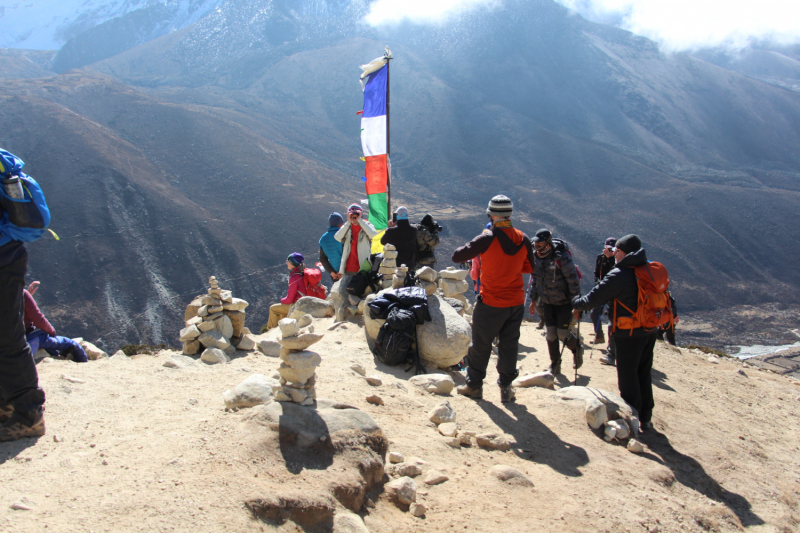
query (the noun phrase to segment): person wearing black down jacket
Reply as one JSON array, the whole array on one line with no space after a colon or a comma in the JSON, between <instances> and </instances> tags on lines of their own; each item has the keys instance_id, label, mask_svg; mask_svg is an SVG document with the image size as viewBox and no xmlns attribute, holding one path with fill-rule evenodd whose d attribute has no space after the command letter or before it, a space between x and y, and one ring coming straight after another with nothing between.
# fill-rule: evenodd
<instances>
[{"instance_id":1,"label":"person wearing black down jacket","mask_svg":"<svg viewBox=\"0 0 800 533\"><path fill-rule=\"evenodd\" d=\"M417 228L409 223L407 207L402 206L397 208L394 214L396 218L396 225L387 229L381 239L381 244L385 245L390 244L394 245L398 254L396 260L397 266L406 265L410 271L414 271L416 264L417 238Z\"/></svg>"},{"instance_id":2,"label":"person wearing black down jacket","mask_svg":"<svg viewBox=\"0 0 800 533\"><path fill-rule=\"evenodd\" d=\"M654 405L651 377L656 333L640 328L623 330L614 328L612 333L616 346L618 385L621 397L638 412L641 430L652 430L652 416ZM609 303L609 315L612 325L617 324L617 318L630 316L638 310L638 285L634 268L647 263L646 253L638 236L631 234L617 240L615 253L616 265L586 296L574 298L572 303L575 310L588 310ZM633 313L624 308L632 309Z\"/></svg>"}]
</instances>

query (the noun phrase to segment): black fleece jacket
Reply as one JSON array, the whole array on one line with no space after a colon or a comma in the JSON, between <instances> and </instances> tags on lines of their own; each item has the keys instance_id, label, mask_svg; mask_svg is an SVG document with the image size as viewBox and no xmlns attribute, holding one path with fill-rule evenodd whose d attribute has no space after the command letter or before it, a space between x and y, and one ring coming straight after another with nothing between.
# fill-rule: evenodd
<instances>
[{"instance_id":1,"label":"black fleece jacket","mask_svg":"<svg viewBox=\"0 0 800 533\"><path fill-rule=\"evenodd\" d=\"M411 226L408 220L398 220L396 226L387 229L381 239L381 244L391 244L395 246L398 253L396 261L397 266L404 264L412 271L416 265L417 235L417 227Z\"/></svg>"},{"instance_id":2,"label":"black fleece jacket","mask_svg":"<svg viewBox=\"0 0 800 533\"><path fill-rule=\"evenodd\" d=\"M574 298L572 303L575 310L588 310L609 303L609 317L614 325L617 316L624 317L633 314L617 303L616 307L613 300L617 300L635 312L638 307L638 285L635 274L634 268L647 263L646 253L644 248L626 255L586 296ZM653 333L641 328L632 330L615 329L613 336L636 337L642 337Z\"/></svg>"}]
</instances>

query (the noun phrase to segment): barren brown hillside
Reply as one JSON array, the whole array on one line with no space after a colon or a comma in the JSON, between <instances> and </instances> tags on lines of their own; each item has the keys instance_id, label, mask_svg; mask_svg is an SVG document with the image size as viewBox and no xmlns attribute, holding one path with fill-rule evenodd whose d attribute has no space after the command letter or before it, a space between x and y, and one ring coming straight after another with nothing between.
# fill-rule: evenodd
<instances>
[{"instance_id":1,"label":"barren brown hillside","mask_svg":"<svg viewBox=\"0 0 800 533\"><path fill-rule=\"evenodd\" d=\"M641 437L647 448L640 456L605 441L586 425L582 404L557 399L552 391L540 388L518 389L516 404L502 405L490 373L486 399L478 402L458 396L436 397L412 386L403 370L374 363L361 325L350 321L328 331L333 319L319 319L314 326L327 335L314 348L324 359L317 372L318 396L350 404L372 415L390 442L389 450L423 462L416 500L428 508L424 518L416 518L390 502L385 494L373 494L361 513L370 532L533 531L619 532L718 531L786 532L800 529L800 471L797 416L800 405L800 383L726 359L711 363L705 355L658 344L654 375L656 388L655 431ZM273 374L280 361L255 352L241 352L228 364L181 369L163 368L169 352L155 356L139 355L130 360L110 359L81 364L48 359L38 365L47 396L47 436L0 445L0 530L10 532L303 531L290 520L281 525L254 518L244 502L292 495L307 505L330 497L329 487L352 475L350 463L339 457L322 467L310 458L298 458L269 428L253 422L254 408L226 413L221 394L253 373ZM428 419L427 412L446 398L456 410L460 430L506 433L513 443L510 452L488 451L476 446L452 449ZM526 372L541 369L547 358L544 339L528 322L523 327L520 364ZM615 370L598 364L598 351L588 352L578 383L616 392ZM507 465L522 471L534 482L534 488L504 484L486 474L493 465ZM355 362L382 379L382 385L374 388L349 368ZM430 487L421 480L430 468L444 473L450 480ZM386 405L370 405L364 398L377 393ZM571 385L562 375L555 388ZM305 531L331 531L324 524ZM337 503L337 515L346 511Z\"/></svg>"}]
</instances>

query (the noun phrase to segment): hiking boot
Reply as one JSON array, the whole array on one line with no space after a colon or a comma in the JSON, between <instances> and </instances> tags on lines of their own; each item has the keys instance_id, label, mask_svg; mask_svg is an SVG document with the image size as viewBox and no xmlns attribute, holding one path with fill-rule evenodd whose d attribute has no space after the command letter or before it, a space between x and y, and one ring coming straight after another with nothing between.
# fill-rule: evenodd
<instances>
[{"instance_id":1,"label":"hiking boot","mask_svg":"<svg viewBox=\"0 0 800 533\"><path fill-rule=\"evenodd\" d=\"M13 414L13 406L9 404L10 405L0 405L0 424L4 424Z\"/></svg>"},{"instance_id":2,"label":"hiking boot","mask_svg":"<svg viewBox=\"0 0 800 533\"><path fill-rule=\"evenodd\" d=\"M604 365L615 366L615 362L614 358L607 354L603 354L599 359L600 363Z\"/></svg>"},{"instance_id":3,"label":"hiking boot","mask_svg":"<svg viewBox=\"0 0 800 533\"><path fill-rule=\"evenodd\" d=\"M543 319L541 319L538 324L537 323L536 329L540 330L544 329L545 325L545 323Z\"/></svg>"},{"instance_id":4,"label":"hiking boot","mask_svg":"<svg viewBox=\"0 0 800 533\"><path fill-rule=\"evenodd\" d=\"M500 387L501 397L501 403L509 403L515 401L515 392L512 386L506 387Z\"/></svg>"},{"instance_id":5,"label":"hiking boot","mask_svg":"<svg viewBox=\"0 0 800 533\"><path fill-rule=\"evenodd\" d=\"M468 383L464 385L457 387L457 393L474 399L483 399L483 391L482 384L473 386Z\"/></svg>"},{"instance_id":6,"label":"hiking boot","mask_svg":"<svg viewBox=\"0 0 800 533\"><path fill-rule=\"evenodd\" d=\"M33 421L26 416L15 413L0 427L0 442L12 441L28 437L37 437L45 435L45 426L43 414L40 410L33 414Z\"/></svg>"},{"instance_id":7,"label":"hiking boot","mask_svg":"<svg viewBox=\"0 0 800 533\"><path fill-rule=\"evenodd\" d=\"M595 337L591 342L591 344L601 344L606 342L606 340L602 330L601 330L596 333Z\"/></svg>"},{"instance_id":8,"label":"hiking boot","mask_svg":"<svg viewBox=\"0 0 800 533\"><path fill-rule=\"evenodd\" d=\"M646 421L648 422L641 422L640 425L640 431L643 432L649 431L653 430L653 425L651 421Z\"/></svg>"},{"instance_id":9,"label":"hiking boot","mask_svg":"<svg viewBox=\"0 0 800 533\"><path fill-rule=\"evenodd\" d=\"M558 361L551 361L551 363L546 369L546 371L548 371L555 376L561 373L561 360L556 360Z\"/></svg>"}]
</instances>

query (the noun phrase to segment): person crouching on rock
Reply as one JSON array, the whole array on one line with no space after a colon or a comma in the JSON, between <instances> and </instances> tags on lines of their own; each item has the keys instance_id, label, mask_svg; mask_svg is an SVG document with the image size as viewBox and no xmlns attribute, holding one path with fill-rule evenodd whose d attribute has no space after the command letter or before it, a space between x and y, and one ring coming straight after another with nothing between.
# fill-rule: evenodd
<instances>
[{"instance_id":1,"label":"person crouching on rock","mask_svg":"<svg viewBox=\"0 0 800 533\"><path fill-rule=\"evenodd\" d=\"M492 341L498 338L498 383L501 393L501 402L506 403L514 400L513 381L518 376L517 363L520 328L524 315L525 291L523 274L533 272L533 249L530 240L524 233L512 227L511 217L513 205L510 199L502 194L492 198L486 211L493 226L453 253L452 259L453 263L462 263L479 256L481 260L480 281L480 292L473 312L472 343L466 356L467 372L467 383L456 390L459 394L478 399L483 397L483 382L492 351Z\"/></svg>"},{"instance_id":2,"label":"person crouching on rock","mask_svg":"<svg viewBox=\"0 0 800 533\"><path fill-rule=\"evenodd\" d=\"M651 375L656 334L643 328L636 328L632 330L615 329L612 334L616 345L616 360L619 392L622 398L638 412L642 430L652 429L651 421L654 404ZM638 236L631 234L620 238L616 243L615 255L616 265L586 296L573 298L572 305L575 310L587 310L617 301L622 305L609 305L609 317L612 324L616 324L618 316L633 316L638 308L638 284L635 272L636 267L647 263L646 253Z\"/></svg>"},{"instance_id":3,"label":"person crouching on rock","mask_svg":"<svg viewBox=\"0 0 800 533\"><path fill-rule=\"evenodd\" d=\"M56 335L56 331L40 310L31 293L27 289L23 289L24 307L24 321L26 332L26 338L33 354L39 349L43 349L53 356L69 357L75 362L88 362L88 356L78 342L66 337ZM38 282L33 282L30 288L34 293Z\"/></svg>"},{"instance_id":4,"label":"person crouching on rock","mask_svg":"<svg viewBox=\"0 0 800 533\"><path fill-rule=\"evenodd\" d=\"M300 252L296 252L289 255L286 262L287 267L290 271L289 284L287 295L280 299L280 303L274 304L270 306L269 317L267 328L271 329L278 326L278 322L287 316L291 305L305 295L304 270L304 257Z\"/></svg>"},{"instance_id":5,"label":"person crouching on rock","mask_svg":"<svg viewBox=\"0 0 800 533\"><path fill-rule=\"evenodd\" d=\"M362 218L363 208L358 204L352 204L348 209L347 220L333 237L338 241L343 243L343 249L339 273L344 273L345 276L351 276L357 273L368 259L371 253L372 239L377 235L377 231L370 222ZM346 286L348 279L341 282Z\"/></svg>"}]
</instances>

